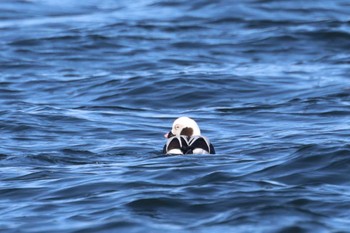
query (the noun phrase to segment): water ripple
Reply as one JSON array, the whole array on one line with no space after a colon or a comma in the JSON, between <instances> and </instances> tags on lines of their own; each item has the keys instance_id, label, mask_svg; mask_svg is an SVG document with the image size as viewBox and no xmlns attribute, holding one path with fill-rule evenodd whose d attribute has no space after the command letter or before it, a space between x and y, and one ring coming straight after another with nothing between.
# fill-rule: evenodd
<instances>
[{"instance_id":1,"label":"water ripple","mask_svg":"<svg viewBox=\"0 0 350 233\"><path fill-rule=\"evenodd\" d=\"M350 168L349 125L349 21L347 0L309 2L258 0L232 2L224 0L214 2L209 0L185 1L143 0L133 4L129 1L91 0L80 2L48 0L40 1L5 0L0 2L0 48L0 161L1 169L0 196L1 232L246 232L349 232L349 182L346 176ZM163 134L169 131L174 119L184 114L197 120L202 132L215 146L217 155L164 156L161 151L164 143Z\"/></svg>"}]
</instances>

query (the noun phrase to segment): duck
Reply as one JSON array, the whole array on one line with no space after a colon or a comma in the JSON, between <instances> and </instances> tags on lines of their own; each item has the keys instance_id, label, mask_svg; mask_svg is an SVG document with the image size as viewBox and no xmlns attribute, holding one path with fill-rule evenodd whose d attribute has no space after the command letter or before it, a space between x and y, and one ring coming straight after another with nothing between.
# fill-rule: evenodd
<instances>
[{"instance_id":1,"label":"duck","mask_svg":"<svg viewBox=\"0 0 350 233\"><path fill-rule=\"evenodd\" d=\"M170 155L198 154L215 154L215 150L213 146L207 137L201 135L201 131L196 121L189 117L184 116L178 118L173 122L171 130L168 133L164 134L164 138L167 140L163 148L163 154Z\"/></svg>"}]
</instances>

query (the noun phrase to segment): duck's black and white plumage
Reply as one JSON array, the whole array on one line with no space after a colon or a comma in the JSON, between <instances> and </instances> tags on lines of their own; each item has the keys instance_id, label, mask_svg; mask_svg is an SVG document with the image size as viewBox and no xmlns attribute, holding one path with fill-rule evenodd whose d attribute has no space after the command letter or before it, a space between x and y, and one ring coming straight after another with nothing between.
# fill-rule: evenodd
<instances>
[{"instance_id":1,"label":"duck's black and white plumage","mask_svg":"<svg viewBox=\"0 0 350 233\"><path fill-rule=\"evenodd\" d=\"M215 150L213 146L207 138L201 135L200 129L197 123L192 119L188 117L180 117L173 122L172 128L169 133L165 134L164 137L167 138L167 141L163 148L163 153L166 154L215 154Z\"/></svg>"}]
</instances>

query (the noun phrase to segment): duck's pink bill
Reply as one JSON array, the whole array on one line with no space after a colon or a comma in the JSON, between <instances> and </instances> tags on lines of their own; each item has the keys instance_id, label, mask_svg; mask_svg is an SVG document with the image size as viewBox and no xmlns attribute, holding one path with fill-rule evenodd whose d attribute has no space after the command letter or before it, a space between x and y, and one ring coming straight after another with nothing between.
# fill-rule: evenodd
<instances>
[{"instance_id":1,"label":"duck's pink bill","mask_svg":"<svg viewBox=\"0 0 350 233\"><path fill-rule=\"evenodd\" d=\"M168 138L168 133L164 134L164 137L167 138Z\"/></svg>"}]
</instances>

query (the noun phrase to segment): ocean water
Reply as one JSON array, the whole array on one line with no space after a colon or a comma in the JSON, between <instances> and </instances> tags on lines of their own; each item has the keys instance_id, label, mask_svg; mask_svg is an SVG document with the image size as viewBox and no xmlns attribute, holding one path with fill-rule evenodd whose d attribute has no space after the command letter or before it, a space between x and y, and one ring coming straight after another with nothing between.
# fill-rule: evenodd
<instances>
[{"instance_id":1,"label":"ocean water","mask_svg":"<svg viewBox=\"0 0 350 233\"><path fill-rule=\"evenodd\" d=\"M59 0L1 0L0 8L0 232L275 232L285 233L314 232L350 232L350 11L350 1L248 0L243 1L177 0L89 0L83 1ZM217 155L164 156L160 153L165 142L163 134L169 131L172 123L180 115L194 118L215 147Z\"/></svg>"}]
</instances>

